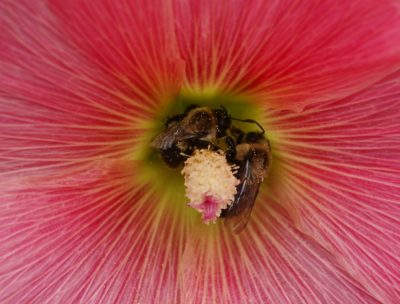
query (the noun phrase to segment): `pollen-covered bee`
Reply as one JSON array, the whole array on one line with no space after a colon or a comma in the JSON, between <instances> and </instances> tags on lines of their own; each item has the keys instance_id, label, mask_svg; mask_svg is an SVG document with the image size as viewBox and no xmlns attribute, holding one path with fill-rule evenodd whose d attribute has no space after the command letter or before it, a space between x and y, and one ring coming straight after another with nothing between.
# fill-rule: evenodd
<instances>
[{"instance_id":1,"label":"pollen-covered bee","mask_svg":"<svg viewBox=\"0 0 400 304\"><path fill-rule=\"evenodd\" d=\"M270 168L271 158L271 149L269 141L264 137L264 130L261 132L250 132L246 134L239 134L239 136L244 138L244 142L240 137L236 147L235 161L239 168L237 174L237 178L241 181L237 188L237 193L232 204L221 213L221 217L226 219L231 226L234 232L238 233L244 229L249 221L250 215L259 191L260 186L264 179L268 174Z\"/></svg>"},{"instance_id":2,"label":"pollen-covered bee","mask_svg":"<svg viewBox=\"0 0 400 304\"><path fill-rule=\"evenodd\" d=\"M151 146L158 149L166 149L172 147L175 143L191 139L197 139L210 142L215 139L223 137L226 133L226 130L231 126L231 120L226 110L224 109L211 109L207 107L197 107L193 105L186 110L184 114L179 114L172 117L167 120L166 127L161 133L152 140Z\"/></svg>"},{"instance_id":3,"label":"pollen-covered bee","mask_svg":"<svg viewBox=\"0 0 400 304\"><path fill-rule=\"evenodd\" d=\"M253 119L240 119L231 117L224 107L214 109L190 105L183 114L178 114L167 119L164 130L152 140L151 146L158 150L165 163L172 168L176 168L183 164L196 150L204 149L223 150L228 163L236 168L235 175L239 182L236 188L237 192L231 204L221 212L220 217L225 218L237 234L245 228L249 220L261 183L267 175L270 167L271 157L271 149L268 139L264 136L265 132L261 125ZM262 132L250 132L246 133L240 129L232 125L232 120L256 124Z\"/></svg>"},{"instance_id":4,"label":"pollen-covered bee","mask_svg":"<svg viewBox=\"0 0 400 304\"><path fill-rule=\"evenodd\" d=\"M173 168L175 168L182 164L185 159L185 155L191 155L194 150L210 147L215 147L213 144L215 140L225 137L227 129L231 127L231 120L225 108L217 109L211 109L207 107L199 107L195 105L190 105L183 114L178 114L169 118L165 125L165 129L150 142L152 147L159 150L161 156L166 164Z\"/></svg>"},{"instance_id":5,"label":"pollen-covered bee","mask_svg":"<svg viewBox=\"0 0 400 304\"><path fill-rule=\"evenodd\" d=\"M187 155L192 155L193 150L209 148L216 150L220 149L219 144L215 143L222 138L225 143L227 158L229 162L235 162L236 144L240 136L234 133L238 130L240 134L244 134L240 129L232 127L232 120L257 124L262 130L262 127L255 120L249 119L240 119L231 117L228 112L224 107L213 109L206 107L200 107L196 105L189 105L184 113L175 115L167 119L164 130L152 140L151 146L159 151L162 158L167 165L172 168L176 168L183 163ZM228 130L236 139L235 141L231 135L226 134Z\"/></svg>"}]
</instances>

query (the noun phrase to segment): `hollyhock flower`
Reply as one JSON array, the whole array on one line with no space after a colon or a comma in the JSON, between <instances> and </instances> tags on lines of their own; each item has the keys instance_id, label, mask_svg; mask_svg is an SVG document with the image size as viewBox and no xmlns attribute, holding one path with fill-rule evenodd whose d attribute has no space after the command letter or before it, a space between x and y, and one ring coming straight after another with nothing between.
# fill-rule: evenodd
<instances>
[{"instance_id":1,"label":"hollyhock flower","mask_svg":"<svg viewBox=\"0 0 400 304\"><path fill-rule=\"evenodd\" d=\"M400 303L400 297L400 71L400 6L397 0L310 1L262 0L215 1L179 0L123 1L3 0L0 4L0 296L0 303ZM269 175L262 185L249 224L240 234L233 233L219 219L215 224L203 225L198 211L187 207L182 176L165 165L149 142L161 130L164 119L193 103L217 107L223 104L235 117L255 119L262 124L271 143L273 159Z\"/></svg>"}]
</instances>

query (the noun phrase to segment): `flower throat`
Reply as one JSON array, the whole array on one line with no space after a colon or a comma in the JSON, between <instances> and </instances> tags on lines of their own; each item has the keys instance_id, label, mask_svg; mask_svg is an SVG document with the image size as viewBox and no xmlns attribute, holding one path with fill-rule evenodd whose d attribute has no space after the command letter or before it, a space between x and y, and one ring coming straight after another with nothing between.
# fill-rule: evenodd
<instances>
[{"instance_id":1,"label":"flower throat","mask_svg":"<svg viewBox=\"0 0 400 304\"><path fill-rule=\"evenodd\" d=\"M186 195L190 201L188 205L200 212L205 223L214 222L219 218L226 218L235 232L240 232L247 224L261 184L269 171L271 159L271 148L262 126L256 120L232 118L225 107L215 109L193 105L189 105L184 112L169 117L166 122L164 130L151 141L151 147L158 150L163 161L171 168L177 168L183 165L182 173L185 178ZM247 132L233 125L233 120L256 125L259 130Z\"/></svg>"}]
</instances>

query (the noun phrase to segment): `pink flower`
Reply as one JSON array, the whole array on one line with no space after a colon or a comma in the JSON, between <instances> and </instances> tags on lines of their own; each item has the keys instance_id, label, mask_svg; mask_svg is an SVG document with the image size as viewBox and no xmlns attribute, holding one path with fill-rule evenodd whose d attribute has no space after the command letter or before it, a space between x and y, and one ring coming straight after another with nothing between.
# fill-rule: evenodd
<instances>
[{"instance_id":1,"label":"pink flower","mask_svg":"<svg viewBox=\"0 0 400 304\"><path fill-rule=\"evenodd\" d=\"M400 283L400 7L398 1L341 0L323 1L256 0L228 1L190 1L141 0L125 1L2 0L0 7L0 303L400 303ZM177 172L168 170L148 146L166 116L173 113L188 100L218 106L222 104L241 117L258 119L266 129L273 151L272 168L261 189L248 226L237 236L220 222L204 226L197 211L186 206L182 179Z\"/></svg>"}]
</instances>

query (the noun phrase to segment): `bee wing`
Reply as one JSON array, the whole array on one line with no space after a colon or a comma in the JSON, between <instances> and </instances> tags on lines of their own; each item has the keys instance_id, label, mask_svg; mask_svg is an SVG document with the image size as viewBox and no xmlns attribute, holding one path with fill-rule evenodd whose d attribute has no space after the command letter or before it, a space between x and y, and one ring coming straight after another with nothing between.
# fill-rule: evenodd
<instances>
[{"instance_id":1,"label":"bee wing","mask_svg":"<svg viewBox=\"0 0 400 304\"><path fill-rule=\"evenodd\" d=\"M241 232L246 226L250 218L251 213L258 194L260 185L260 181L252 174L252 163L251 159L247 159L244 165L240 175L240 180L241 182L234 200L230 207L225 215L227 224L231 226L232 230L236 233Z\"/></svg>"},{"instance_id":2,"label":"bee wing","mask_svg":"<svg viewBox=\"0 0 400 304\"><path fill-rule=\"evenodd\" d=\"M180 123L176 123L170 125L158 135L151 141L151 147L158 149L166 150L167 149L172 147L176 142L196 137L196 134L190 133L186 131L185 130Z\"/></svg>"}]
</instances>

